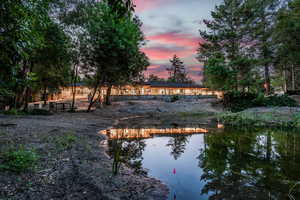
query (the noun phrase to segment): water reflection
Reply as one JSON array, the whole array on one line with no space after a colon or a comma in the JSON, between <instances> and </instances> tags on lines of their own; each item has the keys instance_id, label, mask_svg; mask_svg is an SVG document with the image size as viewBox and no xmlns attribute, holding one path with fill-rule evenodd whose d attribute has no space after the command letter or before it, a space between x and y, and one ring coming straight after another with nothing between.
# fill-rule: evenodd
<instances>
[{"instance_id":1,"label":"water reflection","mask_svg":"<svg viewBox=\"0 0 300 200\"><path fill-rule=\"evenodd\" d=\"M121 162L136 167L137 172L143 172L141 168L149 168L149 174L160 179L169 185L171 192L169 199L172 199L175 193L178 199L211 199L209 200L229 199L300 199L300 185L296 184L300 182L300 134L298 133L281 130L243 130L225 129L217 132L212 129L193 129L205 134L196 134L197 132L189 131L194 128L178 128L178 130L174 129L136 129L113 129L105 133L110 136L109 145L110 156L114 157L114 169L116 174ZM177 172L174 175L174 168ZM183 134L178 134L181 130Z\"/></svg>"},{"instance_id":2,"label":"water reflection","mask_svg":"<svg viewBox=\"0 0 300 200\"><path fill-rule=\"evenodd\" d=\"M101 131L102 134L107 135L109 139L132 139L151 138L155 135L174 135L179 134L181 135L186 134L203 133L207 133L210 131L206 128L188 127L184 127L180 128L141 128L137 129L125 128L121 128L105 130Z\"/></svg>"},{"instance_id":3,"label":"water reflection","mask_svg":"<svg viewBox=\"0 0 300 200\"><path fill-rule=\"evenodd\" d=\"M293 195L295 199L300 199L299 187L295 188L294 192L289 190L300 181L300 134L284 131L264 130L254 131L237 131L229 130L231 131L218 134L205 135L205 147L201 152L199 158L199 167L204 170L200 180L208 182L202 189L202 194L211 194L209 199L289 199Z\"/></svg>"}]
</instances>

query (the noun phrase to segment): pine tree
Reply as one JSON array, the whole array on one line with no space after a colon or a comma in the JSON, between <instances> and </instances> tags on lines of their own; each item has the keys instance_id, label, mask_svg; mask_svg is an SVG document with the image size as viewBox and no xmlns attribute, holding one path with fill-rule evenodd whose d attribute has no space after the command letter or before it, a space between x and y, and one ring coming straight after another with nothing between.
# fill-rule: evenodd
<instances>
[{"instance_id":1,"label":"pine tree","mask_svg":"<svg viewBox=\"0 0 300 200\"><path fill-rule=\"evenodd\" d=\"M258 64L263 67L264 75L264 82L265 93L268 95L271 91L271 81L270 72L273 65L274 55L275 50L273 40L273 33L275 30L275 21L278 8L279 4L279 0L254 0L256 1L251 1L252 11L251 11L254 15L251 24L250 29L252 30L251 34L253 43L255 44L255 48L257 57Z\"/></svg>"},{"instance_id":2,"label":"pine tree","mask_svg":"<svg viewBox=\"0 0 300 200\"><path fill-rule=\"evenodd\" d=\"M183 63L177 55L174 55L172 59L170 60L171 66L166 70L169 72L169 76L168 80L171 82L184 83L189 82L189 77L188 79L187 75L184 63Z\"/></svg>"},{"instance_id":3,"label":"pine tree","mask_svg":"<svg viewBox=\"0 0 300 200\"><path fill-rule=\"evenodd\" d=\"M281 83L285 92L288 90L294 90L299 89L300 85L299 73L300 73L300 26L300 0L292 1L285 7L280 10L277 16L277 20L275 33L276 51L276 63L275 68L277 72L277 77Z\"/></svg>"},{"instance_id":4,"label":"pine tree","mask_svg":"<svg viewBox=\"0 0 300 200\"><path fill-rule=\"evenodd\" d=\"M251 46L251 42L249 39L249 25L252 15L247 4L246 4L244 0L225 0L222 4L216 7L212 14L212 20L205 20L203 21L208 30L206 31L200 31L200 35L206 42L200 45L197 58L199 61L204 63L204 76L210 76L209 73L215 74L226 73L221 76L226 77L225 84L218 84L222 87L216 89L235 90L244 90L250 87L251 82L253 82L251 74L252 70L253 58L252 60L248 50ZM224 64L216 66L210 65L220 63L218 62L212 61L220 58L224 60ZM203 80L208 80L207 77Z\"/></svg>"}]
</instances>

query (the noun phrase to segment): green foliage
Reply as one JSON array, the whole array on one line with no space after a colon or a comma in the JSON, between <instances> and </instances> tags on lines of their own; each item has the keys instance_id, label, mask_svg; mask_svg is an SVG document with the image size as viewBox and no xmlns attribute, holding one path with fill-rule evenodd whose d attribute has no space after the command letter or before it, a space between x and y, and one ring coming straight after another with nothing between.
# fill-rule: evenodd
<instances>
[{"instance_id":1,"label":"green foliage","mask_svg":"<svg viewBox=\"0 0 300 200\"><path fill-rule=\"evenodd\" d=\"M225 90L225 91L229 90L234 87L234 71L233 71L225 64L225 60L224 57L220 56L221 57L218 56L214 57L210 57L207 62L207 63L204 68L205 81L205 85L210 88L220 90Z\"/></svg>"},{"instance_id":2,"label":"green foliage","mask_svg":"<svg viewBox=\"0 0 300 200\"><path fill-rule=\"evenodd\" d=\"M39 157L38 156L33 150L27 150L22 147L14 150L10 150L1 154L0 155L0 170L5 170L20 173L30 169L34 169L36 166L38 162Z\"/></svg>"},{"instance_id":3,"label":"green foliage","mask_svg":"<svg viewBox=\"0 0 300 200\"><path fill-rule=\"evenodd\" d=\"M257 97L257 95L252 93L247 93L239 92L235 91L237 92L228 92L224 94L223 104L225 108L230 110L234 112L237 112L254 106L254 101Z\"/></svg>"},{"instance_id":4,"label":"green foliage","mask_svg":"<svg viewBox=\"0 0 300 200\"><path fill-rule=\"evenodd\" d=\"M30 115L51 115L54 114L49 111L44 109L31 109L33 110L28 110L26 113Z\"/></svg>"},{"instance_id":5,"label":"green foliage","mask_svg":"<svg viewBox=\"0 0 300 200\"><path fill-rule=\"evenodd\" d=\"M68 150L72 148L74 144L77 140L78 139L76 135L72 133L67 133L63 135L56 138L56 145L59 151L60 150Z\"/></svg>"},{"instance_id":6,"label":"green foliage","mask_svg":"<svg viewBox=\"0 0 300 200\"><path fill-rule=\"evenodd\" d=\"M172 59L170 60L171 66L166 70L169 72L169 76L168 81L173 82L182 83L186 83L191 81L187 76L187 74L186 69L184 64L177 55L174 55Z\"/></svg>"},{"instance_id":7,"label":"green foliage","mask_svg":"<svg viewBox=\"0 0 300 200\"><path fill-rule=\"evenodd\" d=\"M228 92L224 94L223 105L225 105L223 106L233 112L238 112L248 108L255 107L260 107L264 106L269 107L283 106L294 107L298 106L297 102L293 99L286 95L274 95L265 97L263 94L258 94L242 92Z\"/></svg>"},{"instance_id":8,"label":"green foliage","mask_svg":"<svg viewBox=\"0 0 300 200\"><path fill-rule=\"evenodd\" d=\"M197 59L204 64L204 79L203 81L206 86L225 91L247 91L260 92L264 85L266 93L270 93L271 66L273 66L275 49L273 38L273 34L274 30L276 13L279 6L277 4L278 0L253 0L249 1L239 0L225 0L217 6L211 14L213 19L203 21L207 29L204 31L200 30L200 35L206 42L199 47Z\"/></svg>"},{"instance_id":9,"label":"green foliage","mask_svg":"<svg viewBox=\"0 0 300 200\"><path fill-rule=\"evenodd\" d=\"M173 95L175 96L172 96L170 101L173 102L175 102L179 100L181 98L177 95Z\"/></svg>"},{"instance_id":10,"label":"green foliage","mask_svg":"<svg viewBox=\"0 0 300 200\"><path fill-rule=\"evenodd\" d=\"M17 109L13 108L9 110L3 112L3 114L10 115L24 115L25 113L21 111L20 111Z\"/></svg>"},{"instance_id":11,"label":"green foliage","mask_svg":"<svg viewBox=\"0 0 300 200\"><path fill-rule=\"evenodd\" d=\"M299 73L300 59L300 45L299 47L300 38L299 34L300 30L300 0L291 0L287 5L287 6L280 9L277 15L276 28L274 32L274 41L275 39L277 49L275 58L276 58L275 66L277 79L281 79L282 83L286 88L288 90L295 90L299 89L300 85Z\"/></svg>"},{"instance_id":12,"label":"green foliage","mask_svg":"<svg viewBox=\"0 0 300 200\"><path fill-rule=\"evenodd\" d=\"M300 128L300 118L299 114L295 114L289 115L273 112L268 112L256 113L254 110L253 112L247 111L241 111L243 112L233 113L224 113L218 116L219 121L225 124L226 125L235 126L242 127L240 126L253 127L271 127L292 128Z\"/></svg>"},{"instance_id":13,"label":"green foliage","mask_svg":"<svg viewBox=\"0 0 300 200\"><path fill-rule=\"evenodd\" d=\"M264 97L264 101L260 103L254 102L255 104L269 106L283 106L294 107L298 106L297 102L293 99L291 98L287 95L271 95L273 96L269 96L265 98Z\"/></svg>"}]
</instances>

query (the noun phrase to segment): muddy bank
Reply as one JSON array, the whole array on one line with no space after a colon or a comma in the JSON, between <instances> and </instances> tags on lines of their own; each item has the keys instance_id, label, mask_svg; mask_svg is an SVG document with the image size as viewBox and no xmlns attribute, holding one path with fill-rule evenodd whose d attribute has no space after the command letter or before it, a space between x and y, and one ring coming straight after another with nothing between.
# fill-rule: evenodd
<instances>
[{"instance_id":1,"label":"muddy bank","mask_svg":"<svg viewBox=\"0 0 300 200\"><path fill-rule=\"evenodd\" d=\"M212 100L205 100L169 103L156 101L118 102L109 107L103 108L91 113L61 113L50 116L12 116L0 115L0 156L9 149L13 149L19 146L34 150L39 156L39 161L35 169L19 174L7 171L0 170L0 199L76 199L165 199L168 192L167 187L159 181L142 175L136 174L128 167L122 167L118 176L112 176L112 161L106 153L105 137L98 131L117 125L129 126L146 125L152 124L157 125L177 123L182 122L182 118L195 123L209 123L213 116L219 112L219 108L211 106Z\"/></svg>"}]
</instances>

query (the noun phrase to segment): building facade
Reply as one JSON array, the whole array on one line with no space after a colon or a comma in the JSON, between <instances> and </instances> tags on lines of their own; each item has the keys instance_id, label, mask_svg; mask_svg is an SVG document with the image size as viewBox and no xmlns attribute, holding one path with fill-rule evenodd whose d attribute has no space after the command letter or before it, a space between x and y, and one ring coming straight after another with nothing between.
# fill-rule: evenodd
<instances>
[{"instance_id":1,"label":"building facade","mask_svg":"<svg viewBox=\"0 0 300 200\"><path fill-rule=\"evenodd\" d=\"M222 99L223 92L210 90L199 85L191 84L176 83L162 82L150 82L148 83L132 85L119 86L119 87L113 86L111 92L111 96L172 96L176 95L183 96L215 96ZM60 92L50 96L48 100L67 100L72 98L72 87L67 87L61 88ZM84 98L88 98L88 96L92 93L92 89L83 84L77 84L76 87L76 96L75 94L76 99ZM107 88L101 88L101 95L106 95Z\"/></svg>"}]
</instances>

